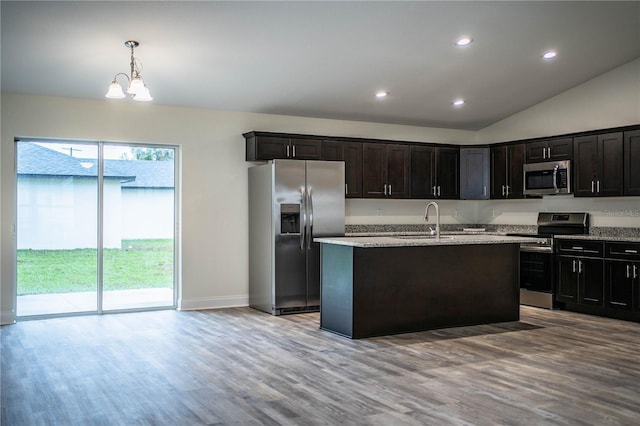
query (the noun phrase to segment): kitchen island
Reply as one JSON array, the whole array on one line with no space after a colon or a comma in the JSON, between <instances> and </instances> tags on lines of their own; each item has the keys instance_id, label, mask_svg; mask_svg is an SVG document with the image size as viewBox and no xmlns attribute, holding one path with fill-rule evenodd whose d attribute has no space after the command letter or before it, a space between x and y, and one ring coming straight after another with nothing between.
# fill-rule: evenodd
<instances>
[{"instance_id":1,"label":"kitchen island","mask_svg":"<svg viewBox=\"0 0 640 426\"><path fill-rule=\"evenodd\" d=\"M519 243L531 242L531 238L511 237L496 235L446 235L439 238L424 236L344 237L315 239L321 243L321 304L320 328L352 338L361 338L449 327L515 321L519 320Z\"/></svg>"}]
</instances>

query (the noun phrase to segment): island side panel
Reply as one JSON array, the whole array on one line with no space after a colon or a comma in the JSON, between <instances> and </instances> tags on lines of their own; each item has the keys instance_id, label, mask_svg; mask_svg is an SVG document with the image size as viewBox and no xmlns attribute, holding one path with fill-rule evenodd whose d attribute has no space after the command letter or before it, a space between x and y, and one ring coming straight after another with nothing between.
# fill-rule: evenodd
<instances>
[{"instance_id":1,"label":"island side panel","mask_svg":"<svg viewBox=\"0 0 640 426\"><path fill-rule=\"evenodd\" d=\"M350 337L353 337L353 248L349 246L326 244L321 244L321 292L320 315L320 328Z\"/></svg>"},{"instance_id":2,"label":"island side panel","mask_svg":"<svg viewBox=\"0 0 640 426\"><path fill-rule=\"evenodd\" d=\"M513 321L519 320L519 244L491 244L487 245L456 245L373 248L354 248L353 259L353 338L368 337L447 327Z\"/></svg>"}]
</instances>

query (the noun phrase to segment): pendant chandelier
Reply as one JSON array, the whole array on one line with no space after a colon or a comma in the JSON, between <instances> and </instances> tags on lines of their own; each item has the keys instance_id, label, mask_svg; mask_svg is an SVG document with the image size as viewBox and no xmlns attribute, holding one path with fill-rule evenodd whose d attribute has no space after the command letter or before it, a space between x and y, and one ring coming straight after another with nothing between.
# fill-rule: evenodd
<instances>
[{"instance_id":1,"label":"pendant chandelier","mask_svg":"<svg viewBox=\"0 0 640 426\"><path fill-rule=\"evenodd\" d=\"M129 40L124 43L125 47L130 48L131 52L130 65L130 74L122 73L117 73L109 87L105 97L112 99L120 99L126 96L117 80L117 76L125 76L128 82L127 89L127 93L131 95L134 100L139 101L150 101L153 99L150 94L149 90L145 83L140 73L141 69L137 61L134 56L134 48L138 47L139 43L133 40Z\"/></svg>"}]
</instances>

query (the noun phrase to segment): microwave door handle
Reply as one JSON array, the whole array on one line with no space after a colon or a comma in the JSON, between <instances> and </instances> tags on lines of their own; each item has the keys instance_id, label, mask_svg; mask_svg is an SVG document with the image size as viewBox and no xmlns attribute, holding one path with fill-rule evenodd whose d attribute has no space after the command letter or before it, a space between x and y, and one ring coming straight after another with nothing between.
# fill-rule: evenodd
<instances>
[{"instance_id":1,"label":"microwave door handle","mask_svg":"<svg viewBox=\"0 0 640 426\"><path fill-rule=\"evenodd\" d=\"M555 192L555 193L559 193L559 189L557 185L557 178L558 170L559 166L557 164L554 168L553 175L553 184Z\"/></svg>"}]
</instances>

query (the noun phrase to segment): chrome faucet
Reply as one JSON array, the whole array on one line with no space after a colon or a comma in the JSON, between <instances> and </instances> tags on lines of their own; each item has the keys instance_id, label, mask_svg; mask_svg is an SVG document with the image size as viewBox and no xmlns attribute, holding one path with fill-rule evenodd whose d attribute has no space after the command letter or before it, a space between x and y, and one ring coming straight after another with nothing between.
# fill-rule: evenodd
<instances>
[{"instance_id":1,"label":"chrome faucet","mask_svg":"<svg viewBox=\"0 0 640 426\"><path fill-rule=\"evenodd\" d=\"M437 239L441 238L440 237L440 215L439 208L438 204L434 201L430 201L426 206L424 217L424 221L428 221L429 219L429 209L432 205L433 206L435 207L436 215L436 223L435 234Z\"/></svg>"}]
</instances>

